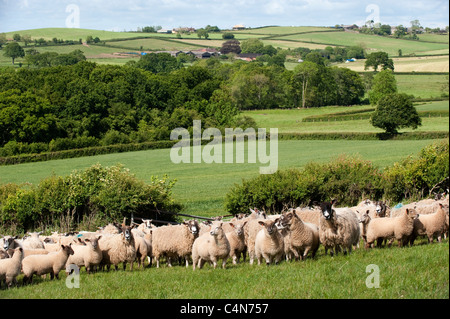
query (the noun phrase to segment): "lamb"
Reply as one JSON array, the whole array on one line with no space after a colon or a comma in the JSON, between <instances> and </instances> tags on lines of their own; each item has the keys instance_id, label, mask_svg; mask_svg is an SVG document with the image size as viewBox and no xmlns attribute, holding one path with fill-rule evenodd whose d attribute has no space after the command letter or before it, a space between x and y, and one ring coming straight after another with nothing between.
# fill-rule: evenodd
<instances>
[{"instance_id":1,"label":"lamb","mask_svg":"<svg viewBox=\"0 0 450 319\"><path fill-rule=\"evenodd\" d=\"M337 201L333 200L330 202L323 202L319 203L315 202L316 205L320 206L322 213L319 222L319 233L320 241L325 249L325 256L330 248L330 255L333 256L333 250L337 254L341 247L346 255L348 249L349 255L352 250L352 246L356 246L358 244L360 237L360 230L358 218L354 212L349 208L333 209L332 207Z\"/></svg>"},{"instance_id":2,"label":"lamb","mask_svg":"<svg viewBox=\"0 0 450 319\"><path fill-rule=\"evenodd\" d=\"M230 254L230 245L226 235L222 227L223 223L221 222L218 224L213 224L211 231L197 238L193 243L192 250L193 270L195 270L197 266L201 269L206 261L212 262L214 269L216 268L218 260L222 258L222 268L225 269L226 267L226 262Z\"/></svg>"},{"instance_id":3,"label":"lamb","mask_svg":"<svg viewBox=\"0 0 450 319\"><path fill-rule=\"evenodd\" d=\"M9 258L0 260L0 287L1 289L1 284L4 280L7 287L10 288L13 283L17 284L16 277L20 274L22 265L23 255L23 249L19 247L15 249L12 258Z\"/></svg>"},{"instance_id":4,"label":"lamb","mask_svg":"<svg viewBox=\"0 0 450 319\"><path fill-rule=\"evenodd\" d=\"M74 254L69 257L66 263L66 272L69 273L70 265L73 264L79 267L84 266L88 274L90 274L91 270L99 265L102 260L103 255L98 243L102 236L101 235L97 237L87 238L83 241L79 238L78 240L86 245L76 245L72 247Z\"/></svg>"},{"instance_id":5,"label":"lamb","mask_svg":"<svg viewBox=\"0 0 450 319\"><path fill-rule=\"evenodd\" d=\"M447 215L444 210L444 206L439 202L439 207L435 213L426 215L419 214L418 218L414 219L414 229L411 235L410 241L410 245L412 246L416 237L424 235L428 237L429 243L433 243L435 237L437 237L439 243L441 240L441 236L446 232Z\"/></svg>"},{"instance_id":6,"label":"lamb","mask_svg":"<svg viewBox=\"0 0 450 319\"><path fill-rule=\"evenodd\" d=\"M365 245L366 249L370 248L376 239L377 241L377 246L380 247L383 239L391 239L388 245L390 246L394 238L397 239L399 247L401 247L406 244L412 233L414 228L414 219L417 218L417 214L415 210L406 208L400 216L392 218L377 218L373 219L368 223L366 237L366 243Z\"/></svg>"},{"instance_id":7,"label":"lamb","mask_svg":"<svg viewBox=\"0 0 450 319\"><path fill-rule=\"evenodd\" d=\"M199 228L198 222L195 220L184 221L181 225L157 227L152 234L152 254L156 261L158 269L159 266L160 257L164 255L168 258L168 266L171 267L170 257L184 257L186 260L186 268L189 264L188 258L192 252L192 246L195 240L198 236Z\"/></svg>"},{"instance_id":8,"label":"lamb","mask_svg":"<svg viewBox=\"0 0 450 319\"><path fill-rule=\"evenodd\" d=\"M136 259L139 268L145 267L145 258L148 257L149 259L149 263L151 266L152 236L152 229L148 230L146 229L142 230L138 229L133 229L132 231L134 236L136 253Z\"/></svg>"},{"instance_id":9,"label":"lamb","mask_svg":"<svg viewBox=\"0 0 450 319\"><path fill-rule=\"evenodd\" d=\"M232 258L233 265L239 263L240 257L242 253L244 261L245 263L246 251L247 249L245 243L244 228L248 221L244 221L244 222L239 224L231 223L230 224L235 230L230 232L225 233L230 245L230 253L229 257Z\"/></svg>"},{"instance_id":10,"label":"lamb","mask_svg":"<svg viewBox=\"0 0 450 319\"><path fill-rule=\"evenodd\" d=\"M109 269L110 265L114 265L116 272L118 269L118 264L123 262L123 270L125 270L127 263L130 263L130 270L132 270L134 261L136 259L136 255L135 242L134 237L131 231L135 226L126 226L124 222L122 225L116 225L122 232L118 234L103 234L98 243L101 251L102 251L102 259L101 264L102 266L106 265Z\"/></svg>"},{"instance_id":11,"label":"lamb","mask_svg":"<svg viewBox=\"0 0 450 319\"><path fill-rule=\"evenodd\" d=\"M58 279L59 272L63 269L66 263L69 256L75 254L70 244L68 245L61 245L61 249L57 252L50 253L46 255L30 255L23 259L22 266L22 270L24 274L23 282L26 283L27 282L32 283L32 279L34 274L38 275L42 275L50 273L51 279L55 277Z\"/></svg>"},{"instance_id":12,"label":"lamb","mask_svg":"<svg viewBox=\"0 0 450 319\"><path fill-rule=\"evenodd\" d=\"M258 233L255 240L255 255L258 261L259 266L263 257L264 258L267 266L273 262L278 263L281 259L284 253L284 242L283 238L279 232L276 225L279 221L279 219L274 220L257 221L263 227Z\"/></svg>"},{"instance_id":13,"label":"lamb","mask_svg":"<svg viewBox=\"0 0 450 319\"><path fill-rule=\"evenodd\" d=\"M283 242L288 243L288 247L285 247L285 252L287 248L288 251L293 253L297 261L300 257L303 261L307 256L310 251L313 259L319 247L320 242L319 237L319 229L315 224L303 222L294 212L289 212L284 214L283 214L281 218L288 227L288 231L286 236L289 240Z\"/></svg>"}]
</instances>

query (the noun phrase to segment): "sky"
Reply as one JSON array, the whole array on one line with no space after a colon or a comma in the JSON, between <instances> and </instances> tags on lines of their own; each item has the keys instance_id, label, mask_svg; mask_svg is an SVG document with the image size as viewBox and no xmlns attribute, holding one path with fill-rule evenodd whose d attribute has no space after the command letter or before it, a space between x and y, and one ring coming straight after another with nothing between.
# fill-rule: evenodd
<instances>
[{"instance_id":1,"label":"sky","mask_svg":"<svg viewBox=\"0 0 450 319\"><path fill-rule=\"evenodd\" d=\"M222 29L232 28L235 24L241 24L247 27L255 27L272 25L285 26L333 26L337 24L354 24L361 25L370 19L384 24L410 26L410 21L418 19L423 27L444 27L449 25L449 1L433 0L384 0L380 1L366 0L201 0L49 0L0 0L0 32L6 32L49 27L77 27L87 29L122 31L135 31L138 27L151 26L161 26L168 29L182 26L199 28L208 25L216 25Z\"/></svg>"}]
</instances>

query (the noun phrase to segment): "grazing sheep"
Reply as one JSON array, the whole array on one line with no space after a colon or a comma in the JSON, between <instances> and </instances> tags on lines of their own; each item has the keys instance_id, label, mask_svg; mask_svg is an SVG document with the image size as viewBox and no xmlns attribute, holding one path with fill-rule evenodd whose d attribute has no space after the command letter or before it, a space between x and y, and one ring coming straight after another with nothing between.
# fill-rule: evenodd
<instances>
[{"instance_id":1,"label":"grazing sheep","mask_svg":"<svg viewBox=\"0 0 450 319\"><path fill-rule=\"evenodd\" d=\"M230 223L231 226L234 227L234 231L229 232L225 233L230 245L230 253L229 257L232 258L233 265L239 263L240 257L242 253L244 261L245 263L246 251L247 249L245 243L244 228L247 223L247 220L242 223L237 224L235 223Z\"/></svg>"},{"instance_id":2,"label":"grazing sheep","mask_svg":"<svg viewBox=\"0 0 450 319\"><path fill-rule=\"evenodd\" d=\"M376 218L369 221L367 228L366 239L366 249L372 246L375 240L377 240L377 246L381 247L383 239L391 239L388 245L391 245L393 239L397 239L399 247L401 247L406 244L412 233L414 228L414 219L417 218L417 214L415 210L406 208L400 216L392 218Z\"/></svg>"},{"instance_id":3,"label":"grazing sheep","mask_svg":"<svg viewBox=\"0 0 450 319\"><path fill-rule=\"evenodd\" d=\"M418 217L414 221L414 229L411 235L410 241L410 245L412 246L417 236L427 236L429 243L433 243L435 237L437 237L439 243L442 237L446 230L446 225L448 216L444 210L443 204L439 203L439 207L436 212L432 214L424 215L419 214Z\"/></svg>"},{"instance_id":4,"label":"grazing sheep","mask_svg":"<svg viewBox=\"0 0 450 319\"><path fill-rule=\"evenodd\" d=\"M1 283L4 281L7 287L10 288L13 283L17 284L16 277L20 274L22 265L23 255L23 249L19 247L15 249L13 254L11 258L4 259L0 260L0 289L1 287Z\"/></svg>"},{"instance_id":5,"label":"grazing sheep","mask_svg":"<svg viewBox=\"0 0 450 319\"><path fill-rule=\"evenodd\" d=\"M319 205L322 212L319 222L319 233L320 241L325 249L325 255L330 248L330 255L333 256L333 250L337 254L341 247L346 255L348 249L349 255L352 250L352 246L356 246L358 244L360 237L360 228L358 219L356 215L351 209L347 208L333 209L333 205L338 201L332 199L332 202L322 202L314 204Z\"/></svg>"},{"instance_id":6,"label":"grazing sheep","mask_svg":"<svg viewBox=\"0 0 450 319\"><path fill-rule=\"evenodd\" d=\"M66 272L69 273L70 265L73 264L79 267L84 266L88 274L93 270L93 267L97 267L101 263L103 255L97 242L101 239L102 235L97 237L87 238L83 241L79 238L80 243L82 243L85 245L78 245L72 246L73 251L74 249L74 254L69 257L66 263Z\"/></svg>"},{"instance_id":7,"label":"grazing sheep","mask_svg":"<svg viewBox=\"0 0 450 319\"><path fill-rule=\"evenodd\" d=\"M58 280L59 271L63 269L66 263L69 256L75 254L70 244L68 245L61 245L61 249L57 252L50 253L46 255L30 255L23 259L22 266L22 270L24 274L23 282L25 283L28 281L32 283L33 274L40 275L48 274L49 272L52 280L55 276Z\"/></svg>"},{"instance_id":8,"label":"grazing sheep","mask_svg":"<svg viewBox=\"0 0 450 319\"><path fill-rule=\"evenodd\" d=\"M313 259L319 247L320 242L319 237L319 231L318 227L314 224L304 222L300 219L296 213L292 212L288 212L283 214L281 218L288 226L288 230L287 235L289 239L287 241L289 246L284 248L287 249L294 254L296 260L302 259L303 261L307 256L310 251Z\"/></svg>"},{"instance_id":9,"label":"grazing sheep","mask_svg":"<svg viewBox=\"0 0 450 319\"><path fill-rule=\"evenodd\" d=\"M208 261L212 263L215 270L218 260L222 258L222 268L226 269L226 262L230 254L230 245L226 235L222 227L223 223L221 222L217 224L213 224L210 232L202 235L195 240L193 244L192 249L193 270L195 270L197 266L201 269L206 261Z\"/></svg>"},{"instance_id":10,"label":"grazing sheep","mask_svg":"<svg viewBox=\"0 0 450 319\"><path fill-rule=\"evenodd\" d=\"M127 226L123 223L124 224L115 226L122 231L118 234L104 234L100 239L98 243L100 248L102 252L102 259L101 264L102 266L106 265L109 271L110 265L114 265L116 272L118 269L118 264L123 262L123 270L127 269L125 264L130 263L130 270L132 270L134 261L136 258L136 253L134 237L131 230L136 226Z\"/></svg>"},{"instance_id":11,"label":"grazing sheep","mask_svg":"<svg viewBox=\"0 0 450 319\"><path fill-rule=\"evenodd\" d=\"M24 258L31 255L45 255L49 253L49 251L45 249L25 249L23 250L24 256Z\"/></svg>"},{"instance_id":12,"label":"grazing sheep","mask_svg":"<svg viewBox=\"0 0 450 319\"><path fill-rule=\"evenodd\" d=\"M266 262L266 266L274 262L277 263L281 260L284 253L284 240L280 233L279 233L276 225L279 219L274 220L257 221L263 227L258 233L255 240L255 255L258 261L259 266L263 257Z\"/></svg>"},{"instance_id":13,"label":"grazing sheep","mask_svg":"<svg viewBox=\"0 0 450 319\"><path fill-rule=\"evenodd\" d=\"M192 253L192 246L195 240L198 237L199 227L197 220L189 220L180 225L159 227L154 230L152 234L152 254L156 261L158 269L159 267L159 261L161 256L165 255L168 259L168 266L171 267L170 257L181 257L186 259L186 268L189 264L188 258Z\"/></svg>"}]
</instances>

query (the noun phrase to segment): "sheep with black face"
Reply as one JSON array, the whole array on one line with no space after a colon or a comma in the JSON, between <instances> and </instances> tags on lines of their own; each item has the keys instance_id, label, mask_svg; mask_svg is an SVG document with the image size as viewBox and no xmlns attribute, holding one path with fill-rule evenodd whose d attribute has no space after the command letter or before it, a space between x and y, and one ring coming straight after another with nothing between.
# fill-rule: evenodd
<instances>
[{"instance_id":1,"label":"sheep with black face","mask_svg":"<svg viewBox=\"0 0 450 319\"><path fill-rule=\"evenodd\" d=\"M358 244L360 237L360 230L358 217L350 208L339 208L333 209L333 205L338 201L333 200L330 202L314 202L314 204L320 207L322 214L319 221L319 237L321 242L325 249L325 253L326 255L329 248L332 257L334 252L337 254L339 250L343 249L344 254L351 253L352 247Z\"/></svg>"}]
</instances>

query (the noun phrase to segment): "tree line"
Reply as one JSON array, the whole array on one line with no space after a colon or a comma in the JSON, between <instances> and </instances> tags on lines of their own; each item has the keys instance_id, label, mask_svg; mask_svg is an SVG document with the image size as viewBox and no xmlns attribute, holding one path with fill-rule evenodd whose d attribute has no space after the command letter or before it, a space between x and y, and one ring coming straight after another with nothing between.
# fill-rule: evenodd
<instances>
[{"instance_id":1,"label":"tree line","mask_svg":"<svg viewBox=\"0 0 450 319\"><path fill-rule=\"evenodd\" d=\"M254 121L239 115L241 110L278 108L316 107L327 105L351 105L361 103L365 93L364 81L358 73L345 68L329 67L322 63L307 61L301 63L292 71L275 64L269 65L259 62L246 62L237 60L232 63L223 63L218 59L200 60L185 68L180 61L166 53L148 54L136 62L131 62L124 66L100 65L85 61L79 51L62 57L49 57L44 54L36 54L33 59L44 61L35 68L5 69L0 76L0 156L13 155L26 145L32 145L32 151L58 150L71 148L169 139L171 130L178 127L191 128L194 119L201 119L205 127L256 127ZM49 59L55 63L43 63Z\"/></svg>"}]
</instances>

